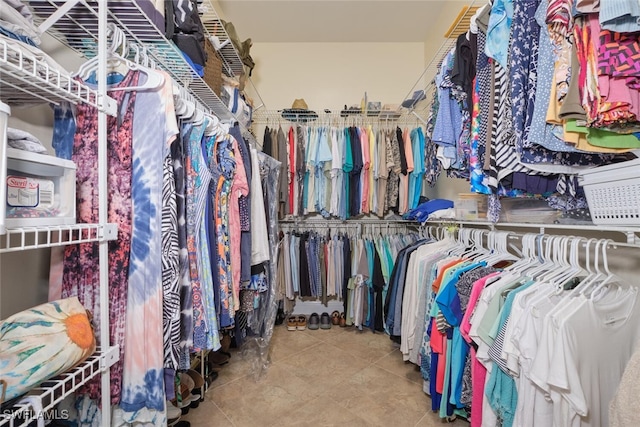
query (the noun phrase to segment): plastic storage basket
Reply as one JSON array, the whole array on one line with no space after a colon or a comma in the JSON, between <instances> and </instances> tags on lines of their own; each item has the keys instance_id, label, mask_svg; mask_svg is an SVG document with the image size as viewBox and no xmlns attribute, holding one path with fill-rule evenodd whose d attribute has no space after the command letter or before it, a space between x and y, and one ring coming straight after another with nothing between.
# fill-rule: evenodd
<instances>
[{"instance_id":1,"label":"plastic storage basket","mask_svg":"<svg viewBox=\"0 0 640 427\"><path fill-rule=\"evenodd\" d=\"M629 161L595 168L580 172L579 179L584 189L593 223L599 225L640 226L640 158Z\"/></svg>"}]
</instances>

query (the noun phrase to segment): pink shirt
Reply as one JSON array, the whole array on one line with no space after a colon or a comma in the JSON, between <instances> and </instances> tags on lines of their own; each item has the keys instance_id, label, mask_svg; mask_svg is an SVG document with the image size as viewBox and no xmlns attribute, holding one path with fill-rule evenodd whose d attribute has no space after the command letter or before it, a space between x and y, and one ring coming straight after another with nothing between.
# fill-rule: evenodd
<instances>
[{"instance_id":1,"label":"pink shirt","mask_svg":"<svg viewBox=\"0 0 640 427\"><path fill-rule=\"evenodd\" d=\"M471 360L472 392L471 417L470 422L470 427L480 427L482 423L482 412L484 388L487 371L485 367L477 360L475 350L472 345L470 354ZM470 296L469 302L460 326L460 333L467 342L472 342L469 334L471 326L470 320L480 295L489 279L501 273L496 272L488 275L474 282Z\"/></svg>"},{"instance_id":2,"label":"pink shirt","mask_svg":"<svg viewBox=\"0 0 640 427\"><path fill-rule=\"evenodd\" d=\"M240 290L241 264L241 249L240 251L241 231L239 205L239 197L249 195L249 186L241 153L239 149L238 143L235 138L231 137L236 164L236 168L231 189L229 205L229 225L231 258L232 280L232 286L234 306L234 310L239 310L240 306L239 294Z\"/></svg>"},{"instance_id":3,"label":"pink shirt","mask_svg":"<svg viewBox=\"0 0 640 427\"><path fill-rule=\"evenodd\" d=\"M361 206L361 213L369 213L369 190L370 182L369 175L371 172L371 157L368 134L366 128L359 128L360 137L360 141L362 149L363 161L363 166L361 174L362 189Z\"/></svg>"}]
</instances>

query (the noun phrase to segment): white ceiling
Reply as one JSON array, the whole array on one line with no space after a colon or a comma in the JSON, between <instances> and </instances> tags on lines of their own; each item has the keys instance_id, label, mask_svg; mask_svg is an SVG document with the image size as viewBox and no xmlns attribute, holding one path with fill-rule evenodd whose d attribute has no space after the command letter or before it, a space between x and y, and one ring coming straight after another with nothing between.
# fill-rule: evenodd
<instances>
[{"instance_id":1,"label":"white ceiling","mask_svg":"<svg viewBox=\"0 0 640 427\"><path fill-rule=\"evenodd\" d=\"M254 43L269 42L424 42L435 39L442 39L443 35L464 5L469 5L474 1L460 0L266 0L218 0L222 16L233 23L240 39L251 38ZM476 4L485 2L476 0Z\"/></svg>"}]
</instances>

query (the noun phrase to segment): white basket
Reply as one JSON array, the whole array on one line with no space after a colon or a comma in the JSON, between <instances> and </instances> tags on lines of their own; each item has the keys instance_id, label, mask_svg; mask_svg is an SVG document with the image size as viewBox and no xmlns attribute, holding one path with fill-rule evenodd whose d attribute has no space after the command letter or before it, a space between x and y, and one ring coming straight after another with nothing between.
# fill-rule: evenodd
<instances>
[{"instance_id":1,"label":"white basket","mask_svg":"<svg viewBox=\"0 0 640 427\"><path fill-rule=\"evenodd\" d=\"M599 225L609 225L640 226L640 158L629 161L595 168L580 172L579 179L584 189L593 223Z\"/></svg>"}]
</instances>

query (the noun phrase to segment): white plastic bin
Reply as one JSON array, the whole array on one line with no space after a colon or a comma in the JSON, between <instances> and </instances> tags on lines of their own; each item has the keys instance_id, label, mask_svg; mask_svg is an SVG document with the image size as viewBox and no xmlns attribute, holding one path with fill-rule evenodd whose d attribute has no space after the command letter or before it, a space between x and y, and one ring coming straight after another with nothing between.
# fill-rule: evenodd
<instances>
[{"instance_id":1,"label":"white plastic bin","mask_svg":"<svg viewBox=\"0 0 640 427\"><path fill-rule=\"evenodd\" d=\"M8 119L11 113L10 107L6 104L0 101L0 184L1 182L0 188L0 234L5 234L6 198L7 186L6 188L7 164L7 127Z\"/></svg>"},{"instance_id":2,"label":"white plastic bin","mask_svg":"<svg viewBox=\"0 0 640 427\"><path fill-rule=\"evenodd\" d=\"M640 158L630 161L599 167L580 172L579 179L584 189L593 223L600 225L640 226Z\"/></svg>"},{"instance_id":3,"label":"white plastic bin","mask_svg":"<svg viewBox=\"0 0 640 427\"><path fill-rule=\"evenodd\" d=\"M76 224L75 193L76 169L74 162L49 155L29 152L12 148L6 148L7 174L5 188L6 193L5 212L5 225L9 228L31 227Z\"/></svg>"}]
</instances>

